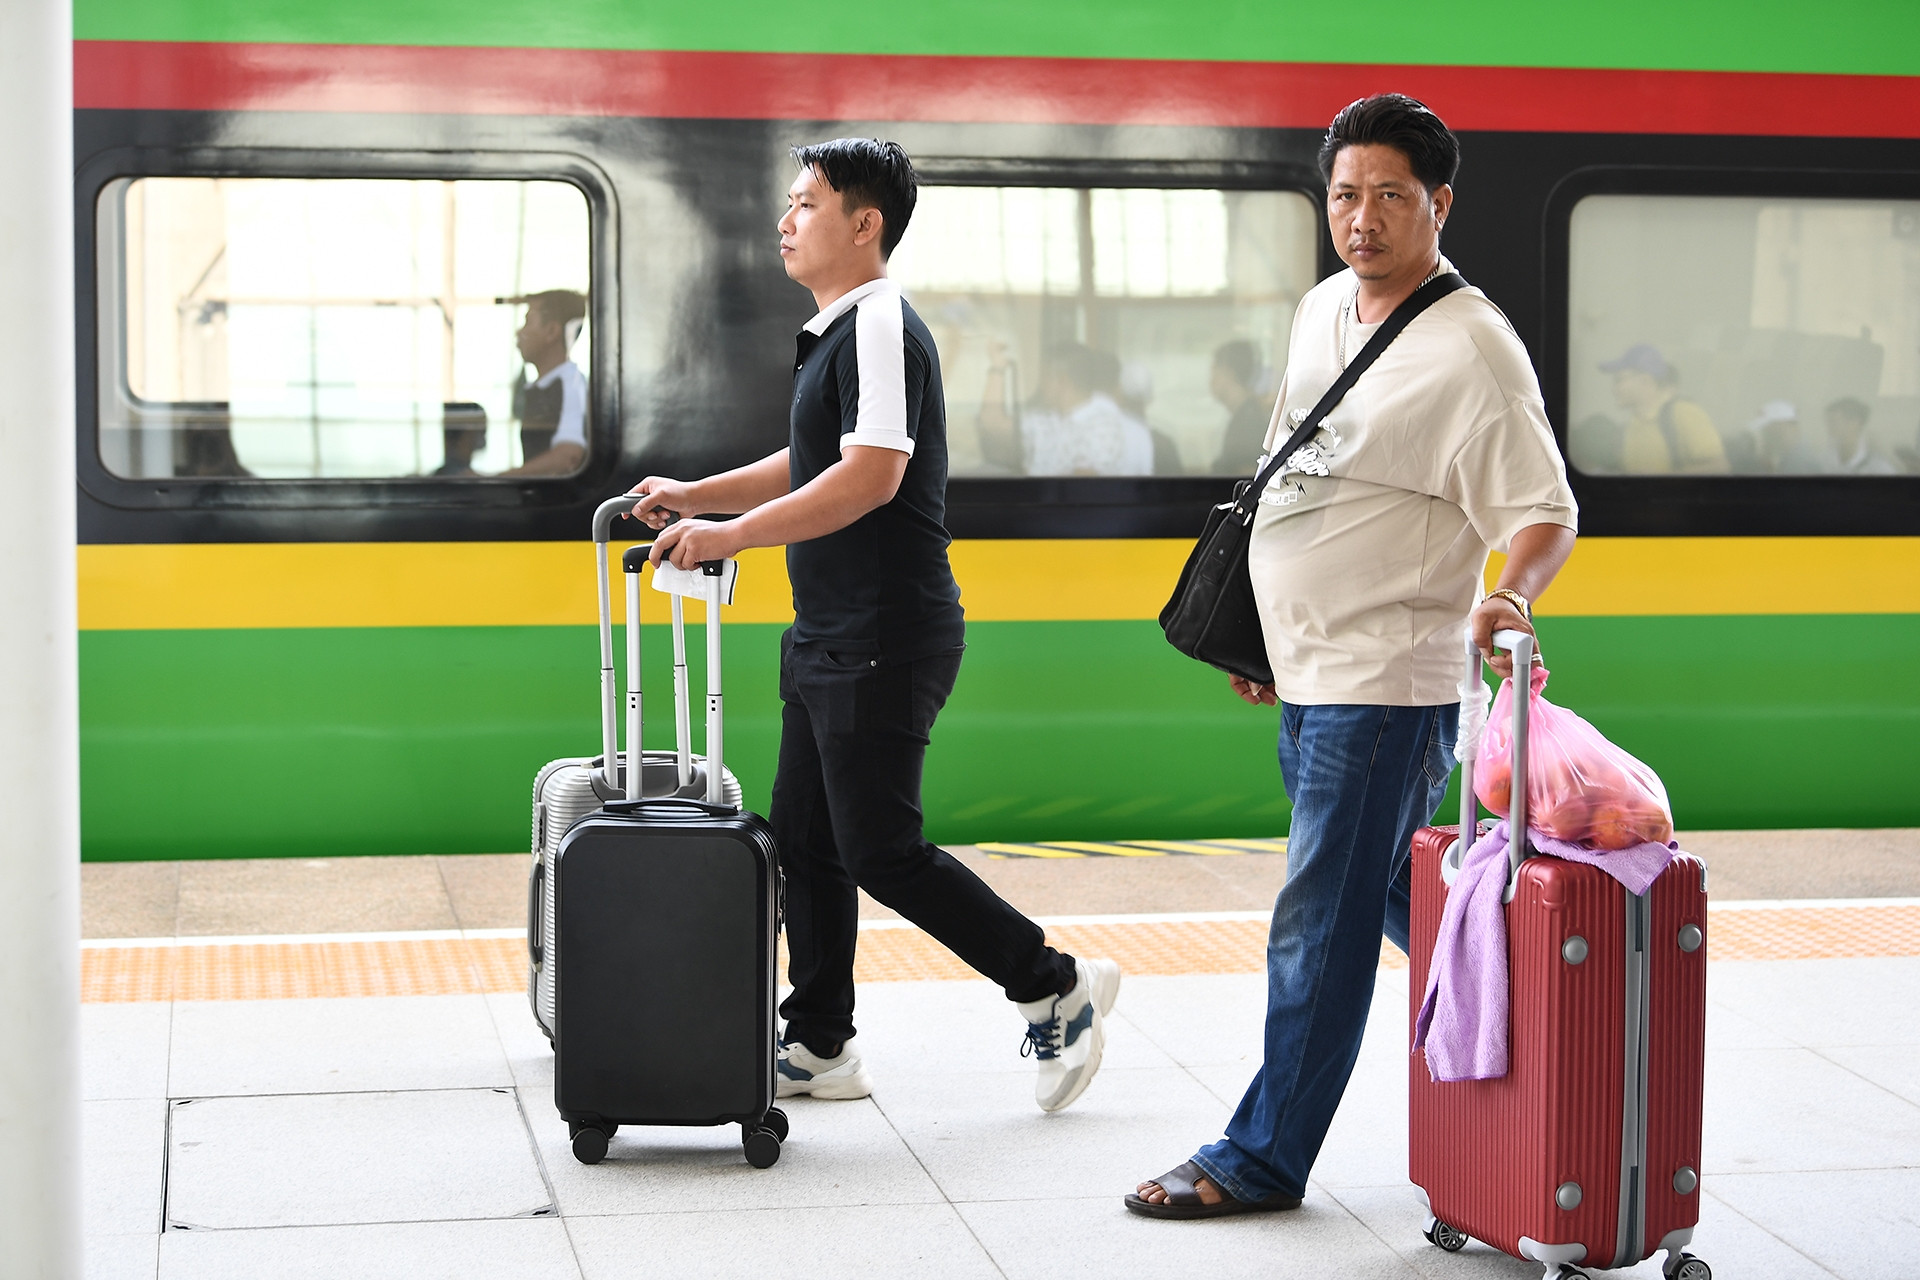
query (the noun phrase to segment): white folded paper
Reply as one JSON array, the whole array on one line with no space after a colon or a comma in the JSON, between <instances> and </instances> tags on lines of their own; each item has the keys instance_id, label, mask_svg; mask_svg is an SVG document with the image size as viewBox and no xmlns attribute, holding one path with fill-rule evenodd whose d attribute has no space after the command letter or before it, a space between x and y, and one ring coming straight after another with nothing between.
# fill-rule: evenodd
<instances>
[{"instance_id":1,"label":"white folded paper","mask_svg":"<svg viewBox=\"0 0 1920 1280\"><path fill-rule=\"evenodd\" d=\"M703 601L707 599L710 579L701 569L683 570L664 560L653 569L652 587L657 591ZM723 562L723 571L720 576L721 590L721 602L728 605L732 604L739 563L731 558Z\"/></svg>"}]
</instances>

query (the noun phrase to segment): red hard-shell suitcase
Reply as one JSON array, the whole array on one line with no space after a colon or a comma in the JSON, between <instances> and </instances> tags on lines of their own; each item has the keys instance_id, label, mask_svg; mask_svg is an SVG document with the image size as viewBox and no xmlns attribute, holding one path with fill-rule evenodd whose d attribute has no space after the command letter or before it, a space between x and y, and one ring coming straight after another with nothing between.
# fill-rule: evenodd
<instances>
[{"instance_id":1,"label":"red hard-shell suitcase","mask_svg":"<svg viewBox=\"0 0 1920 1280\"><path fill-rule=\"evenodd\" d=\"M1410 1060L1410 1178L1428 1197L1427 1239L1451 1252L1472 1238L1543 1265L1548 1280L1580 1278L1579 1265L1619 1269L1665 1250L1664 1274L1684 1280L1711 1280L1708 1264L1685 1253L1699 1216L1706 960L1706 870L1698 859L1680 854L1643 897L1596 867L1527 853L1518 844L1507 906L1511 1016L1509 1073L1501 1079L1435 1083L1420 1050ZM1423 828L1412 841L1411 1019L1422 1002L1452 870L1463 852L1456 826ZM1533 657L1531 637L1504 631L1495 638L1524 672ZM1526 698L1515 698L1515 778L1525 778ZM1462 766L1463 819L1473 813L1470 761ZM1524 798L1516 787L1514 819L1524 829ZM1470 679L1479 679L1480 655L1469 648Z\"/></svg>"}]
</instances>

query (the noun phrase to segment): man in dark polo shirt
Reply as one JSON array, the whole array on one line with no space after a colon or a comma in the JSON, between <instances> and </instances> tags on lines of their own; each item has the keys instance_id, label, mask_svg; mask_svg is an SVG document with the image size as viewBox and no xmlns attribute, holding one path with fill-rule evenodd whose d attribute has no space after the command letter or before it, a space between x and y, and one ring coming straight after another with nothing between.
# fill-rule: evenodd
<instances>
[{"instance_id":1,"label":"man in dark polo shirt","mask_svg":"<svg viewBox=\"0 0 1920 1280\"><path fill-rule=\"evenodd\" d=\"M786 545L796 616L782 653L783 732L770 813L787 882L790 993L777 1067L780 1096L863 1098L873 1087L855 1044L853 968L859 887L919 926L1007 992L1028 1023L1026 1051L1039 1060L1038 1103L1055 1111L1077 1099L1098 1068L1120 974L1111 960L1076 960L1047 946L1042 931L923 834L920 798L925 747L960 666L965 629L943 521L948 458L938 354L931 333L886 276L886 260L906 229L917 194L912 164L897 143L842 139L794 149L799 169L778 229L787 274L813 293L819 312L798 334L789 448L747 466L691 483L651 476L635 487L635 514L662 531L653 555L685 568L754 547ZM730 521L692 518L738 512Z\"/></svg>"}]
</instances>

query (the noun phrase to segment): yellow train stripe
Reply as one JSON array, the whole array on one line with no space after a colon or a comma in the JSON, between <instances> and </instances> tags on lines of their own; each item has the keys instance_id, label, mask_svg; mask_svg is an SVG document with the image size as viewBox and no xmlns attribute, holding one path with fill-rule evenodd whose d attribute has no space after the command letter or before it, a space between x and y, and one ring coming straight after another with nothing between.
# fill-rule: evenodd
<instances>
[{"instance_id":1,"label":"yellow train stripe","mask_svg":"<svg viewBox=\"0 0 1920 1280\"><path fill-rule=\"evenodd\" d=\"M79 611L81 629L256 628L432 626L591 625L597 616L591 543L519 542L515 543L387 543L80 546L79 550ZM742 622L791 620L783 553L775 548L744 553L740 583L728 619ZM670 597L643 587L643 618L667 621ZM624 587L617 566L612 571L615 616L624 616ZM699 619L704 608L694 602L688 616Z\"/></svg>"},{"instance_id":2,"label":"yellow train stripe","mask_svg":"<svg viewBox=\"0 0 1920 1280\"><path fill-rule=\"evenodd\" d=\"M1079 858L1087 857L1085 853L1055 849L1039 845L992 842L982 842L974 846L984 852L1002 857Z\"/></svg>"},{"instance_id":3,"label":"yellow train stripe","mask_svg":"<svg viewBox=\"0 0 1920 1280\"><path fill-rule=\"evenodd\" d=\"M962 601L970 620L1131 620L1156 618L1166 603L1193 544L1186 539L958 540L950 546L950 559L962 592Z\"/></svg>"},{"instance_id":4,"label":"yellow train stripe","mask_svg":"<svg viewBox=\"0 0 1920 1280\"><path fill-rule=\"evenodd\" d=\"M84 545L78 548L79 617L82 629L287 628L591 624L596 615L590 544L573 542ZM1542 616L1625 616L1920 613L1920 538L1585 538L1539 608ZM954 543L951 555L969 619L976 621L1074 621L1152 619L1164 603L1191 544L1179 539L977 540ZM780 549L744 552L733 621L779 623L791 620L791 593ZM647 589L643 607L649 622L667 618L666 597Z\"/></svg>"},{"instance_id":5,"label":"yellow train stripe","mask_svg":"<svg viewBox=\"0 0 1920 1280\"><path fill-rule=\"evenodd\" d=\"M1549 616L1654 616L1920 613L1920 538L1757 537L1753 538L1595 538L1579 540L1572 558L1540 602L1539 613ZM1495 556L1489 566L1487 583L1494 584L1505 557Z\"/></svg>"}]
</instances>

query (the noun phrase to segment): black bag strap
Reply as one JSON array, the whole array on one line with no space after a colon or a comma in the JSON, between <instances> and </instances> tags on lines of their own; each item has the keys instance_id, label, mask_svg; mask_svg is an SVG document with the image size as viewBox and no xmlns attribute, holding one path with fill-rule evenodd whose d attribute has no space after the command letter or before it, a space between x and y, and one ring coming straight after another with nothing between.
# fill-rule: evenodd
<instances>
[{"instance_id":1,"label":"black bag strap","mask_svg":"<svg viewBox=\"0 0 1920 1280\"><path fill-rule=\"evenodd\" d=\"M1456 272L1447 272L1426 282L1395 309L1287 439L1273 454L1244 493L1247 501L1236 504L1236 513L1243 523L1250 521L1259 497L1292 456L1310 439L1320 424L1370 366L1415 318L1440 299L1466 286L1465 280Z\"/></svg>"}]
</instances>

